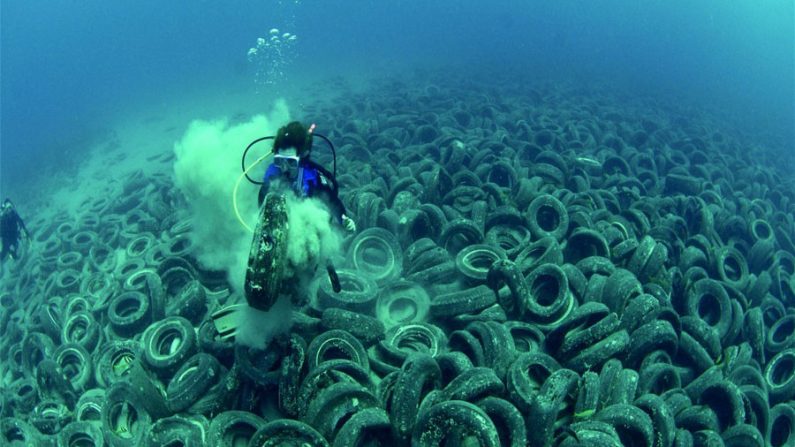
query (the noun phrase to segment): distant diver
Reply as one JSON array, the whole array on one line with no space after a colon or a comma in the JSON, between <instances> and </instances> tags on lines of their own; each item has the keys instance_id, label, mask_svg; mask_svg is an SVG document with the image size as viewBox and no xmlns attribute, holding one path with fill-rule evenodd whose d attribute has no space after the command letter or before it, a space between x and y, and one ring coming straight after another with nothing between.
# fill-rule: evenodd
<instances>
[{"instance_id":1,"label":"distant diver","mask_svg":"<svg viewBox=\"0 0 795 447\"><path fill-rule=\"evenodd\" d=\"M0 211L0 262L3 262L9 255L15 260L19 258L18 250L23 235L26 239L30 240L29 232L10 199L6 198L3 202Z\"/></svg>"}]
</instances>

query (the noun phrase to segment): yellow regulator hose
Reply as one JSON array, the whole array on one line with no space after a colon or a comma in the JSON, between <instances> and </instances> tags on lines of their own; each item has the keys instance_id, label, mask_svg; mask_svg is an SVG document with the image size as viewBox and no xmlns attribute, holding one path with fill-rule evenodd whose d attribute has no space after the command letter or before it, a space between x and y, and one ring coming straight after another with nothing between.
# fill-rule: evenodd
<instances>
[{"instance_id":1,"label":"yellow regulator hose","mask_svg":"<svg viewBox=\"0 0 795 447\"><path fill-rule=\"evenodd\" d=\"M237 194L240 184L242 180L249 172L253 168L264 160L273 154L269 152L262 156L254 162L240 175L235 184L233 191L233 195L232 199L234 211L237 218L241 225L252 234L254 230L247 224L245 222L240 214L239 209L237 203Z\"/></svg>"}]
</instances>

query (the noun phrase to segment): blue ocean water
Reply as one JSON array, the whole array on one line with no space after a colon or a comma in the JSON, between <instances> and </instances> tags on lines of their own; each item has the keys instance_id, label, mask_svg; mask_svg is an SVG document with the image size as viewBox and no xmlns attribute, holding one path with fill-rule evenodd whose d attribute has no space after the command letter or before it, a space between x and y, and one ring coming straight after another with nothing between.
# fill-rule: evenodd
<instances>
[{"instance_id":1,"label":"blue ocean water","mask_svg":"<svg viewBox=\"0 0 795 447\"><path fill-rule=\"evenodd\" d=\"M20 180L67 153L79 163L80 148L117 116L133 109L142 109L163 98L192 93L195 85L206 91L232 84L256 91L246 52L273 27L299 36L284 76L288 79L308 73L318 77L358 72L364 75L427 66L476 71L482 67L502 67L525 70L530 77L607 81L640 94L657 95L711 109L720 108L750 132L764 134L777 146L793 140L795 26L792 1L778 0L766 2L676 1L635 2L614 0L597 2L481 1L237 1L84 1L7 0L2 5L2 190L13 191Z\"/></svg>"},{"instance_id":2,"label":"blue ocean water","mask_svg":"<svg viewBox=\"0 0 795 447\"><path fill-rule=\"evenodd\" d=\"M258 94L252 63L247 60L247 51L272 28L298 36L280 81L295 88L308 75L318 78L349 75L366 76L427 67L476 72L482 68L523 71L529 78L607 82L627 91L722 112L732 125L757 136L773 150L789 149L794 138L795 33L793 2L782 0L764 2L680 1L495 1L252 1L83 1L5 0L0 10L2 97L2 190L18 194L21 180L33 178L50 164L80 159L80 151L114 125L114 120L133 110L142 111L162 101L199 100L197 92L215 93L237 88Z\"/></svg>"}]
</instances>

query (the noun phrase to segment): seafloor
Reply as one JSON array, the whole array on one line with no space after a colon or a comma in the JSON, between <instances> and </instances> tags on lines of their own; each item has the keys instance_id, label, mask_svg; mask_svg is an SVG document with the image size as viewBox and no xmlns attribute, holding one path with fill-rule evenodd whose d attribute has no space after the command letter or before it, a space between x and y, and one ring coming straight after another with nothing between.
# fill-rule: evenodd
<instances>
[{"instance_id":1,"label":"seafloor","mask_svg":"<svg viewBox=\"0 0 795 447\"><path fill-rule=\"evenodd\" d=\"M795 446L795 191L792 174L770 150L709 112L596 88L552 83L529 83L507 76L487 80L428 72L403 79L381 79L356 90L332 80L321 86L334 95L307 105L295 119L313 123L337 145L340 196L359 229L344 239L345 260L337 265L343 291L335 294L324 276L305 306L292 310L292 329L275 337L264 350L219 340L209 316L220 307L240 300L240 285L199 262L191 234L197 218L185 218L186 199L174 185L172 145L124 152L113 138L77 179L34 215L27 218L33 238L21 261L4 263L0 297L0 441L3 445L114 446L619 446ZM109 169L135 160L133 170ZM164 129L176 141L184 130ZM329 165L328 153L318 153L317 160ZM241 147L230 151L237 164Z\"/></svg>"}]
</instances>

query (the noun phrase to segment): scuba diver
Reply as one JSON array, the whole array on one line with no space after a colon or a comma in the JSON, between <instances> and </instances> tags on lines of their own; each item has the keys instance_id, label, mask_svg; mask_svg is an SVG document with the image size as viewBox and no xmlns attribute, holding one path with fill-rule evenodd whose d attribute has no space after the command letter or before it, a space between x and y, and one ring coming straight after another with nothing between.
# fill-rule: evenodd
<instances>
[{"instance_id":1,"label":"scuba diver","mask_svg":"<svg viewBox=\"0 0 795 447\"><path fill-rule=\"evenodd\" d=\"M15 260L19 258L18 251L19 245L22 235L30 241L30 236L28 231L10 199L6 198L2 204L0 211L0 243L2 246L0 249L0 262L4 261L9 254Z\"/></svg>"},{"instance_id":2,"label":"scuba diver","mask_svg":"<svg viewBox=\"0 0 795 447\"><path fill-rule=\"evenodd\" d=\"M275 136L272 149L273 161L268 167L264 175L258 198L258 205L262 205L272 183L281 181L291 186L293 191L300 197L317 197L327 205L335 221L351 233L356 231L355 222L345 214L345 208L338 196L338 190L335 175L310 159L315 125L313 124L308 128L299 122L292 122L280 128Z\"/></svg>"},{"instance_id":3,"label":"scuba diver","mask_svg":"<svg viewBox=\"0 0 795 447\"><path fill-rule=\"evenodd\" d=\"M339 198L336 177L336 156L333 144L324 136L314 132L315 124L307 127L299 122L291 122L279 129L276 135L259 138L251 142L245 150L241 162L243 173L238 181L245 177L249 182L260 186L258 199L259 214L251 243L244 285L244 293L247 304L232 304L212 313L212 319L220 338L225 339L233 337L239 340L263 339L263 335L271 332L269 320L256 312L283 312L285 305L305 305L306 294L299 290L302 275L313 276L316 268L325 266L332 289L338 294L342 289L340 280L330 259L320 259L304 264L296 271L288 254L288 246L296 241L289 240L288 198L294 194L298 199L317 199L327 208L330 221L327 226L338 225L350 232L356 231L356 224L346 213L344 205ZM315 138L323 139L332 152L334 162L332 172L310 159L312 143ZM250 165L246 163L246 154L255 144L272 139L273 143L269 152ZM260 182L248 176L248 172L269 156L273 158ZM238 213L238 220L249 229ZM289 300L279 300L283 296Z\"/></svg>"}]
</instances>

